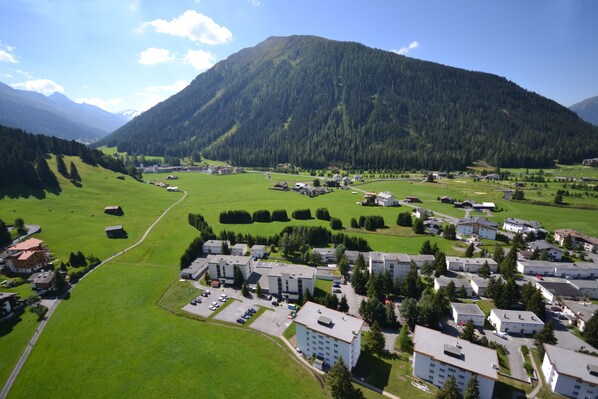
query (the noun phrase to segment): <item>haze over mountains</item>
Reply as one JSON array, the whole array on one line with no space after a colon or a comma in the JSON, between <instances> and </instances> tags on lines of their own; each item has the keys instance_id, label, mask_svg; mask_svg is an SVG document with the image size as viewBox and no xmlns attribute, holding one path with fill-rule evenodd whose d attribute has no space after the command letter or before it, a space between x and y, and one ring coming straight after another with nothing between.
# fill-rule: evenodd
<instances>
[{"instance_id":1,"label":"haze over mountains","mask_svg":"<svg viewBox=\"0 0 598 399\"><path fill-rule=\"evenodd\" d=\"M121 113L111 113L93 105L76 103L61 93L56 92L48 96L33 91L17 90L7 85L0 83L0 125L22 129L34 133L60 137L66 139L73 139L85 142L92 142L112 132L129 121L133 116Z\"/></svg>"},{"instance_id":2,"label":"haze over mountains","mask_svg":"<svg viewBox=\"0 0 598 399\"><path fill-rule=\"evenodd\" d=\"M312 169L335 164L356 168L387 169L425 168L455 170L481 160L502 167L547 167L557 162L570 163L598 154L598 129L584 122L574 113L553 101L528 91L501 77L487 73L473 72L410 58L349 42L339 42L312 36L270 37L255 47L239 51L200 75L184 90L152 108L99 142L129 153L180 157L201 155L210 159L227 160L240 165L271 166L284 161Z\"/></svg>"},{"instance_id":3,"label":"haze over mountains","mask_svg":"<svg viewBox=\"0 0 598 399\"><path fill-rule=\"evenodd\" d=\"M579 117L588 122L594 125L598 126L598 95L584 100L580 102L569 107L569 109L575 112Z\"/></svg>"}]
</instances>

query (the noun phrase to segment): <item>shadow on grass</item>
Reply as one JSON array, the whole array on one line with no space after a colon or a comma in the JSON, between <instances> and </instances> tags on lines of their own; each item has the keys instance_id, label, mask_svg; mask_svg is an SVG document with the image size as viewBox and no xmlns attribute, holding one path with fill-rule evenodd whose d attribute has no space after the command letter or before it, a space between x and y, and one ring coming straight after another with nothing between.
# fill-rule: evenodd
<instances>
[{"instance_id":1,"label":"shadow on grass","mask_svg":"<svg viewBox=\"0 0 598 399\"><path fill-rule=\"evenodd\" d=\"M495 384L493 393L492 397L498 398L509 399L526 399L526 392L513 386L509 385L502 381L497 381Z\"/></svg>"},{"instance_id":2,"label":"shadow on grass","mask_svg":"<svg viewBox=\"0 0 598 399\"><path fill-rule=\"evenodd\" d=\"M11 333L16 325L22 320L20 315L16 315L11 318L0 323L0 338Z\"/></svg>"},{"instance_id":3,"label":"shadow on grass","mask_svg":"<svg viewBox=\"0 0 598 399\"><path fill-rule=\"evenodd\" d=\"M5 187L0 190L0 199L7 198L13 199L24 198L26 199L32 197L40 200L46 198L46 191L50 193L55 195L59 195L62 190L60 186L54 187L47 186L42 188L33 188L22 185L14 185L9 187Z\"/></svg>"},{"instance_id":4,"label":"shadow on grass","mask_svg":"<svg viewBox=\"0 0 598 399\"><path fill-rule=\"evenodd\" d=\"M366 382L374 386L383 390L388 386L392 365L382 359L367 352L362 352L358 361L358 362L353 371L354 375L359 378L363 378Z\"/></svg>"}]
</instances>

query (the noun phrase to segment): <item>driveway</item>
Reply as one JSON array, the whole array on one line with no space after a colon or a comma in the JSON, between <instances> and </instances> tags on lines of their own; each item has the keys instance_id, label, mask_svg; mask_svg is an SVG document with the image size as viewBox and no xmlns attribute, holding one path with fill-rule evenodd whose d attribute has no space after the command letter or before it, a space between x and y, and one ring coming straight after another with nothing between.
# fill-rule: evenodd
<instances>
[{"instance_id":1,"label":"driveway","mask_svg":"<svg viewBox=\"0 0 598 399\"><path fill-rule=\"evenodd\" d=\"M287 318L288 313L288 309L285 310L282 306L280 309L265 312L260 315L258 319L254 321L250 326L250 328L263 332L270 335L279 336L287 329L293 320Z\"/></svg>"},{"instance_id":2,"label":"driveway","mask_svg":"<svg viewBox=\"0 0 598 399\"><path fill-rule=\"evenodd\" d=\"M253 307L256 311L260 308L251 302L245 302L237 300L228 300L233 302L227 305L228 306L217 314L214 319L231 323L236 323L236 320L242 316L248 308ZM253 317L248 320L252 321Z\"/></svg>"},{"instance_id":3,"label":"driveway","mask_svg":"<svg viewBox=\"0 0 598 399\"><path fill-rule=\"evenodd\" d=\"M352 286L348 283L346 284L341 284L340 286L341 294L336 294L339 299L339 301L343 294L346 296L349 307L349 314L357 317L359 314L358 310L362 300L367 298L363 296L356 294Z\"/></svg>"}]
</instances>

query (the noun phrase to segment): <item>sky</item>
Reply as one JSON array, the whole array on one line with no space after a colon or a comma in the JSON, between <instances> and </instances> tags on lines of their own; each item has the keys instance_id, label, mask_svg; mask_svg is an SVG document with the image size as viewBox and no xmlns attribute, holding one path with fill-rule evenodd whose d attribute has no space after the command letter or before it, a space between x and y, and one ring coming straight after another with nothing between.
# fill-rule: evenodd
<instances>
[{"instance_id":1,"label":"sky","mask_svg":"<svg viewBox=\"0 0 598 399\"><path fill-rule=\"evenodd\" d=\"M57 91L76 101L89 103L113 112L129 109L145 110L181 90L199 74L241 49L253 46L270 37L308 34L335 40L360 42L368 46L432 62L500 75L529 90L568 106L598 94L598 1L590 0L290 0L0 0L0 81L17 89L34 90L47 95Z\"/></svg>"}]
</instances>

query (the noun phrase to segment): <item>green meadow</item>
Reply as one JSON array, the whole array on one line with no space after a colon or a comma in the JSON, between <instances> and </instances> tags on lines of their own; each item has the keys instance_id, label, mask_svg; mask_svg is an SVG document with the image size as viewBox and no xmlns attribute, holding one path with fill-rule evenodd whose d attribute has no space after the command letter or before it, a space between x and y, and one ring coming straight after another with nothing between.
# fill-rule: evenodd
<instances>
[{"instance_id":1,"label":"green meadow","mask_svg":"<svg viewBox=\"0 0 598 399\"><path fill-rule=\"evenodd\" d=\"M159 222L143 243L93 272L73 289L71 298L62 303L49 322L9 395L15 398L46 397L192 397L208 395L212 397L326 397L319 380L297 363L277 341L249 330L210 324L167 311L175 304L186 302L194 293L169 289L178 278L180 256L198 233L186 223L189 212L203 214L216 232L225 229L237 232L265 235L276 233L286 226L302 224L328 226L328 222L318 220L226 225L218 223L219 212L226 210L286 209L289 215L295 209L327 207L332 216L342 220L346 233L366 238L373 250L417 253L424 240L429 239L449 254L459 254L464 250L457 243L435 237L415 236L411 229L395 226L398 212L410 211L409 207L389 208L363 207L355 203L363 199L361 191L340 190L315 198L268 189L277 181L312 182L311 176L272 174L270 180L260 173L220 176L211 176L199 173L178 173L179 179L170 183L188 192L188 196ZM160 214L184 195L126 178L119 181L115 173L83 164L75 158L66 158L75 162L82 178L82 188L59 176L62 190L59 194L32 192L0 192L0 218L9 222L20 216L28 223L42 225L42 232L37 236L45 241L57 259L66 260L69 253L79 251L104 259L136 243ZM499 221L508 216L541 221L548 229L571 227L598 236L598 211L535 205L503 200L501 189L509 188L508 183L489 183L455 179L431 183L400 181L378 181L354 186L365 191L389 191L399 198L412 195L422 197L424 207L457 217L464 217L464 211L438 202L437 197L447 195L462 199L472 198L478 201L494 201L503 211L494 213L494 220ZM37 326L33 315L25 312L17 322L0 327L0 379L6 379ZM388 227L374 232L350 228L350 219L362 215L382 215ZM129 236L125 239L106 239L103 228L122 223ZM103 208L109 205L121 205L125 211L123 216L104 215ZM145 180L165 180L166 174L144 175ZM544 190L547 197L558 188L558 183L550 183ZM14 288L23 296L28 290L22 286ZM535 188L525 187L526 195L533 195ZM597 199L588 199L586 203L597 205Z\"/></svg>"}]
</instances>

